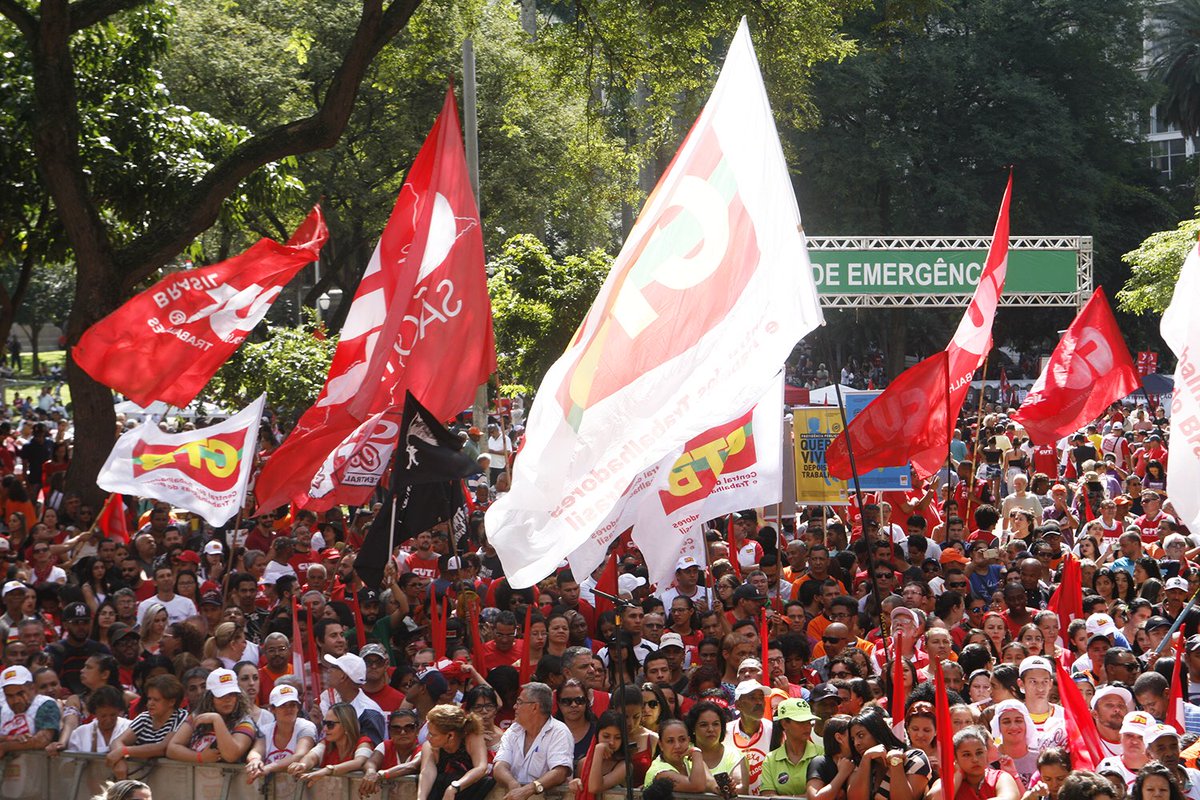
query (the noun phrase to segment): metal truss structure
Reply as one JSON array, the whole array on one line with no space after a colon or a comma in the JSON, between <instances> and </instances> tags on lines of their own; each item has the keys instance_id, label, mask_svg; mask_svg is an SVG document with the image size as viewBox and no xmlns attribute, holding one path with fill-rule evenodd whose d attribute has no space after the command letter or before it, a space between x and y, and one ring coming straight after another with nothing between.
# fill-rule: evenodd
<instances>
[{"instance_id":1,"label":"metal truss structure","mask_svg":"<svg viewBox=\"0 0 1200 800\"><path fill-rule=\"evenodd\" d=\"M1072 293L1015 293L1005 290L1000 297L1000 306L1035 307L1082 307L1091 296L1093 289L1093 245L1091 236L1050 236L1046 237L1010 237L1010 249L1057 250L1075 251L1078 255L1076 287ZM931 250L987 250L993 237L888 237L882 236L846 237L809 236L807 242L811 250ZM969 301L970 293L914 293L910 294L821 294L820 299L823 308L962 307Z\"/></svg>"}]
</instances>

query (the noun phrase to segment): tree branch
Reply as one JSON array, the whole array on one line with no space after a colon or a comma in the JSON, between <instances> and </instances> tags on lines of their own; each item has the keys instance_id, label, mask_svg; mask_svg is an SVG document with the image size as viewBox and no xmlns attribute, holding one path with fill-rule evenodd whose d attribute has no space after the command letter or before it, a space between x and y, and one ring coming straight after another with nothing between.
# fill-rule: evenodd
<instances>
[{"instance_id":1,"label":"tree branch","mask_svg":"<svg viewBox=\"0 0 1200 800\"><path fill-rule=\"evenodd\" d=\"M70 28L73 33L92 26L120 12L149 4L152 0L79 0L69 6L70 20Z\"/></svg>"},{"instance_id":2,"label":"tree branch","mask_svg":"<svg viewBox=\"0 0 1200 800\"><path fill-rule=\"evenodd\" d=\"M0 14L9 19L17 28L22 35L28 39L34 36L37 26L37 20L29 11L14 0L0 0Z\"/></svg>"},{"instance_id":3,"label":"tree branch","mask_svg":"<svg viewBox=\"0 0 1200 800\"><path fill-rule=\"evenodd\" d=\"M364 0L362 16L356 33L347 46L342 62L335 72L317 112L311 116L281 125L246 140L212 168L178 203L179 212L163 220L116 254L118 267L122 274L122 292L127 293L140 281L173 257L216 220L223 202L243 180L261 166L291 156L331 147L338 141L348 122L361 83L377 53L402 30L422 0L394 0L385 12L379 0Z\"/></svg>"}]
</instances>

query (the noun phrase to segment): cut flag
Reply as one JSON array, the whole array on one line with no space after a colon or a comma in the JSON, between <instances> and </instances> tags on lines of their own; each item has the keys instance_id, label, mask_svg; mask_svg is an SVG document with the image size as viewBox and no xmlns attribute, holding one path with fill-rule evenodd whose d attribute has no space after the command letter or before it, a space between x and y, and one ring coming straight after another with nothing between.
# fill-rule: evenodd
<instances>
[{"instance_id":1,"label":"cut flag","mask_svg":"<svg viewBox=\"0 0 1200 800\"><path fill-rule=\"evenodd\" d=\"M1160 326L1161 335L1178 359L1174 375L1174 392L1171 404L1171 432L1168 454L1169 466L1166 489L1180 523L1191 530L1200 530L1200 493L1195 490L1200 484L1200 316L1194 304L1200 296L1200 243L1192 247L1181 269L1171 302L1163 315Z\"/></svg>"},{"instance_id":2,"label":"cut flag","mask_svg":"<svg viewBox=\"0 0 1200 800\"><path fill-rule=\"evenodd\" d=\"M1062 579L1048 602L1047 609L1059 617L1059 640L1066 648L1069 624L1075 619L1083 619L1081 566L1078 558L1070 553L1066 553Z\"/></svg>"},{"instance_id":3,"label":"cut flag","mask_svg":"<svg viewBox=\"0 0 1200 800\"><path fill-rule=\"evenodd\" d=\"M288 503L318 511L341 504L358 505L366 501L382 478L398 430L384 415L389 408L400 407L408 390L440 420L450 418L473 402L476 390L496 368L490 300L487 294L483 244L478 212L468 175L453 91L448 91L439 117L410 169L392 212L353 299L326 381L315 404L303 415L288 438L271 455L254 485L259 509L273 509Z\"/></svg>"},{"instance_id":4,"label":"cut flag","mask_svg":"<svg viewBox=\"0 0 1200 800\"><path fill-rule=\"evenodd\" d=\"M902 466L923 452L940 449L943 459L949 446L951 422L947 407L949 401L948 378L949 354L943 350L906 370L895 379L850 422L843 435L835 438L826 451L826 462L829 475L845 480L853 477L849 454L853 450L855 468L860 476L876 468Z\"/></svg>"},{"instance_id":5,"label":"cut flag","mask_svg":"<svg viewBox=\"0 0 1200 800\"><path fill-rule=\"evenodd\" d=\"M741 23L711 97L639 216L596 299L565 352L548 371L529 415L523 451L515 466L511 490L487 510L487 529L513 588L525 588L542 579L590 537L603 520L620 517L622 498L636 477L712 426L714 420L733 420L750 410L761 398L798 340L823 322L791 181L745 21Z\"/></svg>"},{"instance_id":6,"label":"cut flag","mask_svg":"<svg viewBox=\"0 0 1200 800\"><path fill-rule=\"evenodd\" d=\"M1092 770L1107 756L1089 706L1076 684L1066 670L1059 659L1054 659L1056 680L1066 721L1066 730L1074 732L1069 741L1073 769Z\"/></svg>"},{"instance_id":7,"label":"cut flag","mask_svg":"<svg viewBox=\"0 0 1200 800\"><path fill-rule=\"evenodd\" d=\"M103 533L106 538L115 539L123 543L128 544L130 540L125 504L122 495L118 493L112 493L107 499L101 512L96 521L96 527Z\"/></svg>"},{"instance_id":8,"label":"cut flag","mask_svg":"<svg viewBox=\"0 0 1200 800\"><path fill-rule=\"evenodd\" d=\"M985 265L981 273L978 285L953 337L946 349L949 360L949 391L948 406L950 419L957 420L971 385L974 374L983 364L991 343L991 336L995 315L1006 278L1009 246L1009 211L1012 189L1012 176L1010 172ZM948 446L940 442L913 456L912 464L923 479L946 465Z\"/></svg>"},{"instance_id":9,"label":"cut flag","mask_svg":"<svg viewBox=\"0 0 1200 800\"><path fill-rule=\"evenodd\" d=\"M233 517L244 504L247 484L251 473L265 399L265 393L240 412L222 422L200 429L174 434L163 433L156 425L146 424L125 433L119 438L96 479L97 485L110 492L119 492L163 501L201 516L212 526L219 527Z\"/></svg>"},{"instance_id":10,"label":"cut flag","mask_svg":"<svg viewBox=\"0 0 1200 800\"><path fill-rule=\"evenodd\" d=\"M240 255L211 266L171 273L86 330L72 350L72 359L93 378L145 408L157 400L178 407L187 406L266 314L285 286L300 269L317 259L328 234L319 206L314 208L285 245L264 238Z\"/></svg>"},{"instance_id":11,"label":"cut flag","mask_svg":"<svg viewBox=\"0 0 1200 800\"><path fill-rule=\"evenodd\" d=\"M1109 405L1134 392L1140 384L1135 365L1102 289L1098 287L1065 333L1021 406L1012 418L1023 426L1035 444L1051 444L1076 431L1098 417Z\"/></svg>"}]
</instances>

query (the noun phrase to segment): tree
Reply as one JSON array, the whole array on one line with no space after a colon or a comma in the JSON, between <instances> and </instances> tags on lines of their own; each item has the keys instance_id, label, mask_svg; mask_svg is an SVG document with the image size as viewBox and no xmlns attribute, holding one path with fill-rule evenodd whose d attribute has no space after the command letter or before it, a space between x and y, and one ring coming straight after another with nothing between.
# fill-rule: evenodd
<instances>
[{"instance_id":1,"label":"tree","mask_svg":"<svg viewBox=\"0 0 1200 800\"><path fill-rule=\"evenodd\" d=\"M1125 254L1122 259L1131 266L1131 275L1128 281L1117 295L1119 307L1126 312L1142 315L1161 315L1170 303L1184 261L1191 250L1195 247L1200 231L1200 218L1181 221L1175 229L1153 233L1135 249Z\"/></svg>"},{"instance_id":2,"label":"tree","mask_svg":"<svg viewBox=\"0 0 1200 800\"><path fill-rule=\"evenodd\" d=\"M28 330L31 341L31 366L33 374L37 375L40 371L39 354L39 338L42 328L49 324L62 325L73 302L75 278L73 269L70 265L50 264L41 267L33 274L23 301L16 309L14 321Z\"/></svg>"},{"instance_id":3,"label":"tree","mask_svg":"<svg viewBox=\"0 0 1200 800\"><path fill-rule=\"evenodd\" d=\"M336 338L329 336L311 309L305 309L306 323L293 327L268 325L257 341L245 343L221 368L203 392L203 398L230 408L241 408L265 391L274 410L282 416L294 420L317 399L336 348Z\"/></svg>"},{"instance_id":4,"label":"tree","mask_svg":"<svg viewBox=\"0 0 1200 800\"><path fill-rule=\"evenodd\" d=\"M1152 21L1149 27L1157 55L1152 63L1151 75L1165 85L1165 93L1158 105L1159 120L1168 125L1175 125L1188 137L1200 136L1200 0L1173 0L1151 6Z\"/></svg>"},{"instance_id":5,"label":"tree","mask_svg":"<svg viewBox=\"0 0 1200 800\"><path fill-rule=\"evenodd\" d=\"M503 394L529 394L535 391L549 368L565 349L571 337L586 314L611 268L612 258L599 248L582 255L569 255L556 261L545 244L532 235L518 235L506 242L500 254L489 263L489 293L492 299L499 375Z\"/></svg>"}]
</instances>

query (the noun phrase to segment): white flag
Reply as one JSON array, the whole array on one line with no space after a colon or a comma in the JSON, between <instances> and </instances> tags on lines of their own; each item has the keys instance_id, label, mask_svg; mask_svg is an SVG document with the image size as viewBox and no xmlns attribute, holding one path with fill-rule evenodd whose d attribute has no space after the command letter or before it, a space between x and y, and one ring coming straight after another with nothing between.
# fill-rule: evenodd
<instances>
[{"instance_id":1,"label":"white flag","mask_svg":"<svg viewBox=\"0 0 1200 800\"><path fill-rule=\"evenodd\" d=\"M604 522L569 558L574 575L587 575L601 562L611 542L632 525L632 537L644 556L652 585L660 592L673 584L677 565L683 557L691 557L698 565L706 564L706 549L702 526L705 521L726 513L778 503L783 494L783 381L781 372L758 404L748 413L696 436L652 468L641 473L620 500L620 515Z\"/></svg>"},{"instance_id":2,"label":"white flag","mask_svg":"<svg viewBox=\"0 0 1200 800\"><path fill-rule=\"evenodd\" d=\"M1168 454L1167 493L1181 523L1192 530L1200 530L1200 494L1196 491L1200 483L1200 316L1194 306L1200 298L1200 243L1192 247L1182 267L1171 302L1161 319L1160 330L1163 339L1178 358L1174 376L1174 391L1171 409L1171 431Z\"/></svg>"},{"instance_id":3,"label":"white flag","mask_svg":"<svg viewBox=\"0 0 1200 800\"><path fill-rule=\"evenodd\" d=\"M97 478L97 484L107 491L157 499L198 514L213 526L223 525L242 507L252 467L265 398L265 394L228 420L201 429L174 434L164 433L152 424L145 424L124 434L119 438Z\"/></svg>"},{"instance_id":4,"label":"white flag","mask_svg":"<svg viewBox=\"0 0 1200 800\"><path fill-rule=\"evenodd\" d=\"M546 576L619 510L621 499L635 478L720 421L735 419L753 407L767 390L797 341L823 321L792 186L747 28L743 20L709 102L642 211L597 298L563 356L548 371L531 412L510 492L487 510L487 528L513 587L528 587Z\"/></svg>"}]
</instances>

